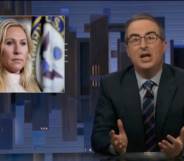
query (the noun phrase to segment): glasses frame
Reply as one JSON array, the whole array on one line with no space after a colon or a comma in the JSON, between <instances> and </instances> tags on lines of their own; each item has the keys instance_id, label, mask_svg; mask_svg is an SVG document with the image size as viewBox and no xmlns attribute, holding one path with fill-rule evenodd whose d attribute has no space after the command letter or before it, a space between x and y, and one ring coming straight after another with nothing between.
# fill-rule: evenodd
<instances>
[{"instance_id":1,"label":"glasses frame","mask_svg":"<svg viewBox=\"0 0 184 161\"><path fill-rule=\"evenodd\" d=\"M140 36L139 34L133 34L128 37L126 42L128 46L128 44L130 44L134 46L140 45L143 38L146 44L153 44L159 39L163 41L164 40L162 36L161 36L155 32L153 31L149 31L151 32L147 32L144 36ZM151 36L149 35L152 34L155 36L155 40L149 41L149 38L148 40L147 36ZM130 39L134 36L135 36L139 39L138 40L137 42L131 42Z\"/></svg>"}]
</instances>

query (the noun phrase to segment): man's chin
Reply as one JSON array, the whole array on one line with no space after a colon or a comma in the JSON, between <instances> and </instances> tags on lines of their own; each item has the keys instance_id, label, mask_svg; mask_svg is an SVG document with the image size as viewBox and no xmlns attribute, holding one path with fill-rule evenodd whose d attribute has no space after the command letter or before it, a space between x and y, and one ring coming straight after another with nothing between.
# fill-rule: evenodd
<instances>
[{"instance_id":1,"label":"man's chin","mask_svg":"<svg viewBox=\"0 0 184 161\"><path fill-rule=\"evenodd\" d=\"M146 63L141 63L141 65L139 65L139 69L147 71L148 70L150 70L155 66L151 63L153 62L144 62Z\"/></svg>"}]
</instances>

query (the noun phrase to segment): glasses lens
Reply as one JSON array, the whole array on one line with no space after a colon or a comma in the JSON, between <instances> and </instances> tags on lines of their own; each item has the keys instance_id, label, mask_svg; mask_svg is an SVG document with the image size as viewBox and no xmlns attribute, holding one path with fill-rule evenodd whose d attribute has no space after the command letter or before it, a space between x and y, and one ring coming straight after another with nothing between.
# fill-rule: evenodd
<instances>
[{"instance_id":1,"label":"glasses lens","mask_svg":"<svg viewBox=\"0 0 184 161\"><path fill-rule=\"evenodd\" d=\"M132 35L128 38L127 43L133 45L139 45L141 43L141 39L144 38L144 41L149 44L155 43L154 42L158 39L156 38L160 38L160 37L156 32L151 32L147 33L145 36L141 37L140 35Z\"/></svg>"},{"instance_id":2,"label":"glasses lens","mask_svg":"<svg viewBox=\"0 0 184 161\"><path fill-rule=\"evenodd\" d=\"M135 36L130 36L128 40L128 44L129 43L134 45L139 44L141 37L139 36L137 36L133 35Z\"/></svg>"},{"instance_id":3,"label":"glasses lens","mask_svg":"<svg viewBox=\"0 0 184 161\"><path fill-rule=\"evenodd\" d=\"M144 37L147 43L153 43L157 40L157 36L156 33L150 33L144 36Z\"/></svg>"}]
</instances>

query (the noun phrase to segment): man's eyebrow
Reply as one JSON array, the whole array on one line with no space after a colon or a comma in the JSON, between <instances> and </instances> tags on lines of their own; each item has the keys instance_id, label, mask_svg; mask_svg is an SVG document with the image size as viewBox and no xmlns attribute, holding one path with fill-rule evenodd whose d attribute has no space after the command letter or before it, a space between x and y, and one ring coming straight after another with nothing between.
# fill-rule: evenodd
<instances>
[{"instance_id":1,"label":"man's eyebrow","mask_svg":"<svg viewBox=\"0 0 184 161\"><path fill-rule=\"evenodd\" d=\"M133 36L140 36L140 37L142 36L136 33L133 33L129 35L129 38ZM147 35L152 33L157 34L155 31L149 31L147 32L143 35Z\"/></svg>"},{"instance_id":2,"label":"man's eyebrow","mask_svg":"<svg viewBox=\"0 0 184 161\"><path fill-rule=\"evenodd\" d=\"M154 31L150 31L146 33L145 34L145 35L152 34L152 33L156 34L158 33Z\"/></svg>"},{"instance_id":3,"label":"man's eyebrow","mask_svg":"<svg viewBox=\"0 0 184 161\"><path fill-rule=\"evenodd\" d=\"M129 38L133 36L141 36L139 34L133 33L128 36L128 38Z\"/></svg>"}]
</instances>

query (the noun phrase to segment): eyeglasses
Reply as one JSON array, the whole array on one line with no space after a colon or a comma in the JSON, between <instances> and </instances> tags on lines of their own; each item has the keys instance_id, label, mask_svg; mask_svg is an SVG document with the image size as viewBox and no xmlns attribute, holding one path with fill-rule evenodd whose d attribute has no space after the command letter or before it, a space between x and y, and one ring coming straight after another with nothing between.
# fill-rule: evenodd
<instances>
[{"instance_id":1,"label":"eyeglasses","mask_svg":"<svg viewBox=\"0 0 184 161\"><path fill-rule=\"evenodd\" d=\"M130 36L127 40L127 44L134 45L132 46L140 45L141 43L142 38L144 38L144 40L146 43L147 44L152 44L156 42L158 38L162 40L163 40L163 38L155 32L151 32L147 33L143 36L137 35L139 34L134 34L130 35Z\"/></svg>"}]
</instances>

